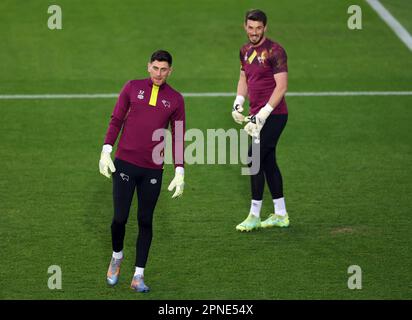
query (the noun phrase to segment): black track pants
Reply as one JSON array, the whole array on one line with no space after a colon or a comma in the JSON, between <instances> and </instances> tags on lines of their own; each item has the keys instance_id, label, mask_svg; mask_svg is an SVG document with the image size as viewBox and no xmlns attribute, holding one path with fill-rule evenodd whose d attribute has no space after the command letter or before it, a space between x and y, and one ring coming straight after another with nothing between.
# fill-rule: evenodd
<instances>
[{"instance_id":1,"label":"black track pants","mask_svg":"<svg viewBox=\"0 0 412 320\"><path fill-rule=\"evenodd\" d=\"M260 168L257 174L251 175L251 191L253 200L262 200L265 181L265 176L273 199L283 198L283 185L282 176L276 160L276 147L281 134L287 123L288 115L284 115L270 115L267 119L260 133L260 145L259 158L257 154L252 155L252 145L249 148L249 157L252 156L252 162L256 161L260 162ZM255 143L254 137L251 144Z\"/></svg>"},{"instance_id":2,"label":"black track pants","mask_svg":"<svg viewBox=\"0 0 412 320\"><path fill-rule=\"evenodd\" d=\"M136 245L136 266L144 268L146 264L152 239L153 230L152 226L153 214L160 192L161 188L163 169L154 169L142 168L116 158L114 162L117 171L112 175L113 181L113 192L114 214L111 227L113 251L118 252L123 249L125 233L125 227L128 219L130 208L135 190L136 190L138 203L137 217L138 221L138 235Z\"/></svg>"}]
</instances>

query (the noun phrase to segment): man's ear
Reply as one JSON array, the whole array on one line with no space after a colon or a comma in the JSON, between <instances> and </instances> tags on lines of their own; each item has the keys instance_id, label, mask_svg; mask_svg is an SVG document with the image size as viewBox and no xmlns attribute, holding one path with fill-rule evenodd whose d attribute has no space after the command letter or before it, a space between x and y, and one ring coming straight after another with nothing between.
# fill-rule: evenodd
<instances>
[{"instance_id":1,"label":"man's ear","mask_svg":"<svg viewBox=\"0 0 412 320\"><path fill-rule=\"evenodd\" d=\"M173 67L170 67L169 74L170 75L172 73L173 69Z\"/></svg>"},{"instance_id":2,"label":"man's ear","mask_svg":"<svg viewBox=\"0 0 412 320\"><path fill-rule=\"evenodd\" d=\"M150 72L151 63L149 61L147 67L148 72Z\"/></svg>"}]
</instances>

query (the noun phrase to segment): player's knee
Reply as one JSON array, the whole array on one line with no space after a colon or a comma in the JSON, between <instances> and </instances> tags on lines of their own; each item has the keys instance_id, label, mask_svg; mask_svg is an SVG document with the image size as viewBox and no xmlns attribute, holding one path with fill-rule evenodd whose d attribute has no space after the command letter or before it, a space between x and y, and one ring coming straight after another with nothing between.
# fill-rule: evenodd
<instances>
[{"instance_id":1,"label":"player's knee","mask_svg":"<svg viewBox=\"0 0 412 320\"><path fill-rule=\"evenodd\" d=\"M258 168L257 171L259 171L259 168L262 167L262 164L264 157L262 154L263 153L255 153L248 157L248 161L247 166L250 168Z\"/></svg>"},{"instance_id":2,"label":"player's knee","mask_svg":"<svg viewBox=\"0 0 412 320\"><path fill-rule=\"evenodd\" d=\"M122 216L115 216L112 221L112 227L121 226L127 225L126 224L127 222L127 218L126 218Z\"/></svg>"},{"instance_id":3,"label":"player's knee","mask_svg":"<svg viewBox=\"0 0 412 320\"><path fill-rule=\"evenodd\" d=\"M151 229L152 227L152 220L150 216L151 215L148 215L140 214L138 220L138 224L139 228Z\"/></svg>"}]
</instances>

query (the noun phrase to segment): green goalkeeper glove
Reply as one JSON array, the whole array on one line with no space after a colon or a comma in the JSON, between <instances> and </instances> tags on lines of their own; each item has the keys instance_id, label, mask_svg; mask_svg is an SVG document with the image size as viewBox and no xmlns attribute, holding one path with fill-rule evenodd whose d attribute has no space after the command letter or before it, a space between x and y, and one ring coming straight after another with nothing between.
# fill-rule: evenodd
<instances>
[{"instance_id":1,"label":"green goalkeeper glove","mask_svg":"<svg viewBox=\"0 0 412 320\"><path fill-rule=\"evenodd\" d=\"M112 177L108 171L109 169L112 173L116 171L115 167L112 161L110 154L112 150L112 146L108 144L104 144L103 147L99 163L99 167L100 173L108 178Z\"/></svg>"},{"instance_id":2,"label":"green goalkeeper glove","mask_svg":"<svg viewBox=\"0 0 412 320\"><path fill-rule=\"evenodd\" d=\"M184 168L182 167L176 167L175 171L175 175L174 179L171 182L168 187L168 190L171 191L175 188L176 188L172 198L176 198L180 197L183 193L184 185Z\"/></svg>"}]
</instances>

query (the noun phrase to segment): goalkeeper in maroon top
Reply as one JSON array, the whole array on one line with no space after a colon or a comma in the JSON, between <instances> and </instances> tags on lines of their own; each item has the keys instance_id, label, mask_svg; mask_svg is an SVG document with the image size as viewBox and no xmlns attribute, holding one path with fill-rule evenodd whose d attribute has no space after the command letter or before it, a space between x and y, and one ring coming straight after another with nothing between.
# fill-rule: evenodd
<instances>
[{"instance_id":1,"label":"goalkeeper in maroon top","mask_svg":"<svg viewBox=\"0 0 412 320\"><path fill-rule=\"evenodd\" d=\"M148 256L152 238L152 226L153 214L161 189L163 169L165 131L170 123L172 134L172 151L175 167L175 176L168 188L169 192L175 189L172 198L180 197L183 193L184 181L184 141L185 119L184 99L181 94L168 85L166 81L172 70L172 56L166 51L160 50L153 53L148 64L148 70L150 77L146 79L128 81L124 86L120 94L114 109L104 143L99 164L100 173L109 178L113 177L113 191L114 213L111 228L113 253L107 274L107 283L114 286L118 281L120 270L120 265L123 259L123 249L126 225L133 196L136 189L138 204L137 216L138 222L138 235L136 245L135 273L131 285L132 289L139 292L148 292L149 288L144 284L144 270ZM120 132L121 131L114 162L112 162L110 154Z\"/></svg>"},{"instance_id":2,"label":"goalkeeper in maroon top","mask_svg":"<svg viewBox=\"0 0 412 320\"><path fill-rule=\"evenodd\" d=\"M240 59L241 67L237 90L237 96L233 105L232 114L234 121L240 124L247 122L244 129L252 138L249 154L251 159L250 168L255 161L259 162L259 171L255 174L251 174L251 189L252 197L250 211L248 217L235 228L240 231L249 231L260 228L279 227L289 227L289 218L286 210L283 189L282 176L276 161L276 147L280 136L287 123L288 113L285 97L288 78L287 55L281 45L265 37L265 33L267 29L267 16L260 10L251 10L246 13L244 26L249 42L240 49ZM272 196L274 207L274 213L269 215L267 219L261 222L260 216L265 180L268 184ZM250 104L249 116L245 117L242 113L244 101L248 97Z\"/></svg>"}]
</instances>

